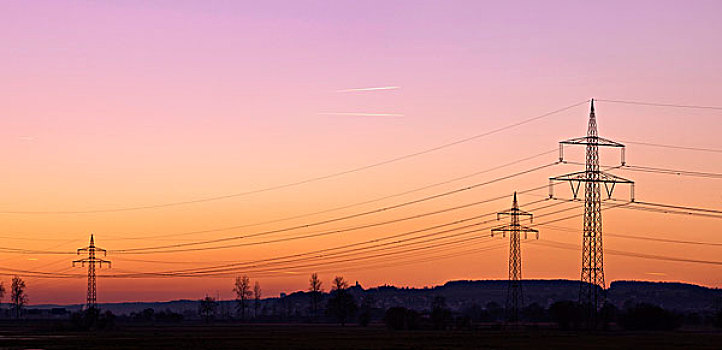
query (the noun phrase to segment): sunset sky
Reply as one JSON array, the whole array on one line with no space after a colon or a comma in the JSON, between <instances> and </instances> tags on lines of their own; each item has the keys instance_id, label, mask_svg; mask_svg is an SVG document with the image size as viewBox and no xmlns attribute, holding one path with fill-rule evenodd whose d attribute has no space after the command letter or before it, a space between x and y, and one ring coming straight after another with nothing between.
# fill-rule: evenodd
<instances>
[{"instance_id":1,"label":"sunset sky","mask_svg":"<svg viewBox=\"0 0 722 350\"><path fill-rule=\"evenodd\" d=\"M17 270L69 275L68 279L25 276L31 303L84 303L85 269L71 267L75 249L85 247L92 232L99 246L109 250L113 269L99 271L98 302L198 299L206 294L232 298L233 276L245 273L262 284L265 297L306 288L309 274L317 270L328 288L335 274L367 287L388 284L422 287L457 279L506 279L508 238L495 237L439 248L373 258L377 254L415 248L425 244L364 252L331 263L328 256L261 270L249 267L224 276L173 278L103 278L108 274L173 271L271 258L368 241L510 208L512 192L547 185L549 177L583 169L577 164L562 164L440 198L308 228L203 245L207 247L249 243L259 244L223 249L130 255L122 250L242 236L361 213L465 187L555 162L559 140L585 135L590 99L595 97L600 135L627 144L627 162L633 165L722 174L722 151L697 151L647 146L636 142L722 150L720 109L669 108L608 102L603 100L641 101L677 105L722 106L722 1L497 1L33 1L1 1L0 6L0 232L0 276L6 287ZM720 218L665 214L618 208L604 211L606 283L617 280L679 281L722 288L721 265L645 259L608 253L614 251L720 262L722 239ZM579 279L580 250L554 248L542 242L581 243L582 217L539 226L540 241L523 244L524 278ZM722 180L617 170L613 173L635 180L637 200L722 210ZM245 193L344 172L461 140L576 104L572 108L514 128L394 162L292 186L214 200L153 208L138 208ZM519 195L521 207L538 215L536 224L582 211L543 215L579 204L544 202L547 188ZM500 196L504 199L405 221L304 239L298 236L371 224L449 208ZM390 198L381 199L544 153L537 157L491 171ZM627 235L717 244L689 244L630 239ZM618 165L618 151L602 151L602 165ZM567 159L583 163L583 150L569 148ZM462 237L485 236L496 221ZM628 187L619 186L614 197L628 199ZM556 189L558 197L571 197L566 184ZM196 232L252 224L222 231ZM307 214L346 206L350 207L312 215Z\"/></svg>"}]
</instances>

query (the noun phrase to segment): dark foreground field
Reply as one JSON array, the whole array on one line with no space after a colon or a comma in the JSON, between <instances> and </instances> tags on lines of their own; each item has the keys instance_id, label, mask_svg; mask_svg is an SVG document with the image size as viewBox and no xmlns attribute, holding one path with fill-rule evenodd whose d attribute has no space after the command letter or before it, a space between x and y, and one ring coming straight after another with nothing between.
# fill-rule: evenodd
<instances>
[{"instance_id":1,"label":"dark foreground field","mask_svg":"<svg viewBox=\"0 0 722 350\"><path fill-rule=\"evenodd\" d=\"M78 332L33 331L20 326L6 327L0 333L0 349L479 349L620 349L722 349L722 333L709 331L639 332L580 333L551 330L518 330L514 331L490 330L466 331L390 331L380 326L364 328L316 325L189 325L185 326L128 326L119 330L94 333Z\"/></svg>"}]
</instances>

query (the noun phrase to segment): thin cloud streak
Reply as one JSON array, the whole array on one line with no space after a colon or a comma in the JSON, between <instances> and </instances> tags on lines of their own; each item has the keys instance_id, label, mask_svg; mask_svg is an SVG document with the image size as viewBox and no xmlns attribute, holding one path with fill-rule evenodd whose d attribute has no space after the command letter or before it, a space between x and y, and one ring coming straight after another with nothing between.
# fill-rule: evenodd
<instances>
[{"instance_id":1,"label":"thin cloud streak","mask_svg":"<svg viewBox=\"0 0 722 350\"><path fill-rule=\"evenodd\" d=\"M405 114L389 113L375 113L353 112L323 112L319 115L338 116L344 116L377 117L403 117Z\"/></svg>"},{"instance_id":2,"label":"thin cloud streak","mask_svg":"<svg viewBox=\"0 0 722 350\"><path fill-rule=\"evenodd\" d=\"M399 86L386 86L382 87L377 87L357 88L345 89L339 90L335 91L341 93L356 92L378 91L380 90L396 90L402 88Z\"/></svg>"}]
</instances>

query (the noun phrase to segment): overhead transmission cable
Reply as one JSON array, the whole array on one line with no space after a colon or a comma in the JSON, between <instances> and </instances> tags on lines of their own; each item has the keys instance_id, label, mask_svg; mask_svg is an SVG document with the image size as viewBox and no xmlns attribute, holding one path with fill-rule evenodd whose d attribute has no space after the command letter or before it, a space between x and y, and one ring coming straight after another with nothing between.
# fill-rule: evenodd
<instances>
[{"instance_id":1,"label":"overhead transmission cable","mask_svg":"<svg viewBox=\"0 0 722 350\"><path fill-rule=\"evenodd\" d=\"M623 104L638 105L658 107L667 107L678 108L697 109L718 110L722 111L722 107L718 106L691 105L681 104L673 104L652 102L638 101L617 100L607 99L596 99L595 97L595 101L612 103Z\"/></svg>"},{"instance_id":2,"label":"overhead transmission cable","mask_svg":"<svg viewBox=\"0 0 722 350\"><path fill-rule=\"evenodd\" d=\"M660 255L647 254L609 249L605 249L605 254L638 258L656 260L675 262L682 262L715 265L719 266L722 265L722 261L718 261L695 259L672 257ZM531 241L528 243L542 245L555 248L571 250L578 250L579 248L577 245L554 241L544 240L546 241Z\"/></svg>"},{"instance_id":3,"label":"overhead transmission cable","mask_svg":"<svg viewBox=\"0 0 722 350\"><path fill-rule=\"evenodd\" d=\"M297 225L278 229L264 231L238 236L227 237L201 241L136 248L120 249L112 250L113 253L122 253L123 254L165 249L178 248L224 242L290 231L297 230L360 217L383 212L448 196L491 184L540 170L552 166L559 164L559 162L554 162L487 181L429 196L363 212L353 214L335 218L322 220L306 224ZM501 199L505 197L498 197L489 201ZM532 189L537 190L543 187ZM481 205L481 202L476 203Z\"/></svg>"},{"instance_id":4,"label":"overhead transmission cable","mask_svg":"<svg viewBox=\"0 0 722 350\"><path fill-rule=\"evenodd\" d=\"M111 238L108 240L142 240L158 238L176 237L195 234L217 232L270 224L332 212L373 203L429 189L458 181L514 165L543 156L558 152L556 148L540 153L519 159L496 166L461 176L439 182L396 193L354 203L313 212L248 224L234 225L220 228L191 231L158 235L149 235L130 237Z\"/></svg>"},{"instance_id":5,"label":"overhead transmission cable","mask_svg":"<svg viewBox=\"0 0 722 350\"><path fill-rule=\"evenodd\" d=\"M190 272L200 270L227 268L236 268L256 266L267 263L286 263L300 258L305 259L316 259L320 257L325 258L342 254L352 253L364 253L371 249L392 246L400 244L419 244L431 242L442 239L461 236L481 230L478 226L485 225L492 222L496 222L496 219L487 220L464 225L439 231L434 231L440 228L467 222L494 215L497 213L493 212L468 218L457 220L453 222L441 224L382 237L370 239L365 241L347 244L330 248L326 248L288 255L249 261L238 262L210 267L203 267L172 271L173 273ZM535 209L537 210L548 208L555 206L562 203L552 203ZM551 215L577 208L568 208L555 212L542 215ZM432 232L417 236L412 235L428 231ZM472 229L471 231L457 232L457 230ZM530 204L544 202L544 200L528 203ZM441 234L449 234L444 236Z\"/></svg>"},{"instance_id":6,"label":"overhead transmission cable","mask_svg":"<svg viewBox=\"0 0 722 350\"><path fill-rule=\"evenodd\" d=\"M539 120L543 119L587 103L590 100L585 100L580 102L510 124L488 131L455 141L447 143L420 151L404 155L378 162L334 173L279 185L236 193L203 198L191 200L179 201L148 205L87 210L45 211L29 211L15 210L0 211L0 214L87 214L117 212L142 210L163 208L222 200L281 189L292 187L336 177L369 169L419 156L485 137Z\"/></svg>"},{"instance_id":7,"label":"overhead transmission cable","mask_svg":"<svg viewBox=\"0 0 722 350\"><path fill-rule=\"evenodd\" d=\"M665 243L684 244L707 246L722 246L722 243L718 243L703 241L694 241L686 240L670 239L654 237L643 236L611 232L606 230L603 235L608 236L622 238L626 239L641 240L659 242ZM547 224L537 224L537 226L545 226L551 229L560 231L573 232L578 232L580 230L566 227Z\"/></svg>"}]
</instances>

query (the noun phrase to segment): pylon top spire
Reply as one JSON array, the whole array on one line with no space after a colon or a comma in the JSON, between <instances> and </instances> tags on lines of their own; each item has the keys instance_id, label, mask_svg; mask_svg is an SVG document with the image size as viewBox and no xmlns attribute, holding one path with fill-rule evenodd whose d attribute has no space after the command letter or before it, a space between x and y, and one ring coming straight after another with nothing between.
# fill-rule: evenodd
<instances>
[{"instance_id":1,"label":"pylon top spire","mask_svg":"<svg viewBox=\"0 0 722 350\"><path fill-rule=\"evenodd\" d=\"M518 205L517 197L517 193L515 190L513 198L513 207L514 209L518 209L519 208Z\"/></svg>"},{"instance_id":2,"label":"pylon top spire","mask_svg":"<svg viewBox=\"0 0 722 350\"><path fill-rule=\"evenodd\" d=\"M90 239L90 247L94 247L94 236L95 235L91 234Z\"/></svg>"},{"instance_id":3,"label":"pylon top spire","mask_svg":"<svg viewBox=\"0 0 722 350\"><path fill-rule=\"evenodd\" d=\"M598 135L597 126L594 107L594 99L591 99L591 107L590 111L588 128L587 137L595 137Z\"/></svg>"}]
</instances>

